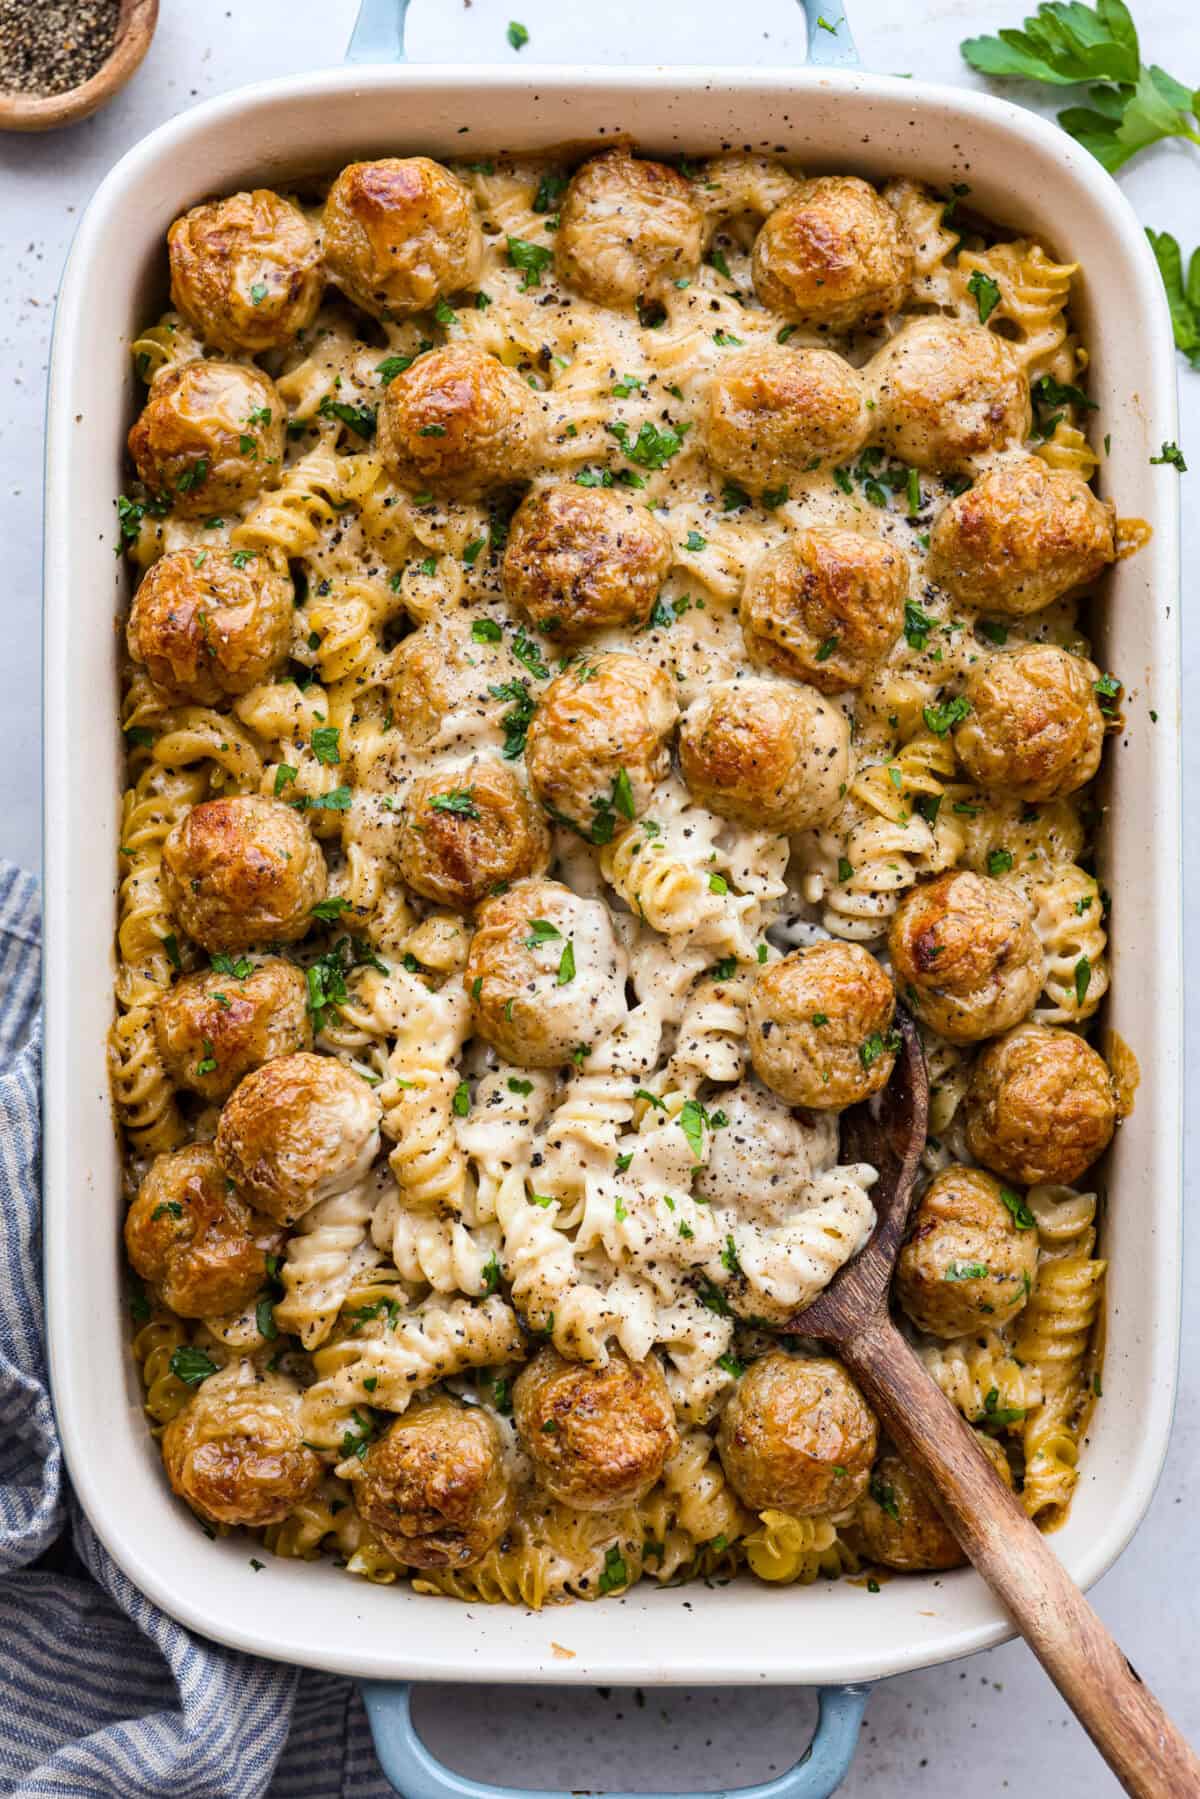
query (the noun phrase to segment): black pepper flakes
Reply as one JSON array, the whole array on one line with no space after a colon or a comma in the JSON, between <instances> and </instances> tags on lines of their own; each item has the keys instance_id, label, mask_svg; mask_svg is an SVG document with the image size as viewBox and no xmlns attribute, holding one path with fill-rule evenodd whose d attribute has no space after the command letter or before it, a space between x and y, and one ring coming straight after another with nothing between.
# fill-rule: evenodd
<instances>
[{"instance_id":1,"label":"black pepper flakes","mask_svg":"<svg viewBox=\"0 0 1200 1799\"><path fill-rule=\"evenodd\" d=\"M0 0L0 91L47 97L72 91L95 75L110 55L116 42L121 0L7 0Z\"/></svg>"}]
</instances>

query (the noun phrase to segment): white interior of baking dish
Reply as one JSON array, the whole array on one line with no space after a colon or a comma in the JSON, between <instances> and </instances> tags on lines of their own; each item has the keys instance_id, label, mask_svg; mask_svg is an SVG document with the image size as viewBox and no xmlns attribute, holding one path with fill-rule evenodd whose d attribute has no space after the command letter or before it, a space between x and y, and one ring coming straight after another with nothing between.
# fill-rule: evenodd
<instances>
[{"instance_id":1,"label":"white interior of baking dish","mask_svg":"<svg viewBox=\"0 0 1200 1799\"><path fill-rule=\"evenodd\" d=\"M60 302L51 385L46 558L47 1271L54 1388L71 1474L96 1529L133 1579L164 1608L210 1637L279 1658L374 1676L625 1682L823 1681L888 1674L997 1642L1008 1626L974 1573L892 1580L877 1594L844 1583L783 1592L742 1580L720 1589L636 1590L626 1599L541 1613L459 1604L359 1582L327 1563L272 1562L256 1576L246 1540L209 1541L169 1492L143 1418L124 1314L117 1167L103 1052L110 1016L120 754L117 720L117 615L124 610L127 572L113 554L125 435L137 400L127 345L165 298L163 234L172 218L202 197L369 155L532 149L629 133L647 149L705 152L729 145L788 152L810 168L970 182L973 205L1011 228L1037 230L1057 253L1083 263L1080 303L1100 435L1112 433L1100 486L1154 526L1150 546L1112 572L1101 602L1097 658L1127 682L1129 729L1112 747L1100 875L1114 895L1114 984L1108 1020L1136 1050L1144 1077L1137 1107L1103 1170L1105 1252L1111 1257L1104 1397L1093 1422L1073 1513L1054 1545L1075 1577L1088 1584L1113 1562L1145 1512L1164 1453L1173 1399L1178 1321L1180 1032L1176 471L1148 463L1175 428L1173 351L1158 277L1134 217L1100 166L1062 133L1005 103L917 83L845 73L419 69L341 71L283 81L202 105L159 131L124 160L101 187L79 231Z\"/></svg>"}]
</instances>

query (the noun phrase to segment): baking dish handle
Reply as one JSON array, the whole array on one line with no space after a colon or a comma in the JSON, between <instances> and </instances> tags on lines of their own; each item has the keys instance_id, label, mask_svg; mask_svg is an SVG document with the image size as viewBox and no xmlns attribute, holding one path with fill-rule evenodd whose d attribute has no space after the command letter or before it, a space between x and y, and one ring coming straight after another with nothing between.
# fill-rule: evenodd
<instances>
[{"instance_id":1,"label":"baking dish handle","mask_svg":"<svg viewBox=\"0 0 1200 1799\"><path fill-rule=\"evenodd\" d=\"M349 63L393 63L405 60L404 30L409 0L361 0L360 10L346 56ZM808 61L812 66L857 65L858 59L842 0L801 0L808 27Z\"/></svg>"},{"instance_id":2,"label":"baking dish handle","mask_svg":"<svg viewBox=\"0 0 1200 1799\"><path fill-rule=\"evenodd\" d=\"M360 1686L384 1776L404 1799L572 1799L572 1795L545 1789L531 1790L481 1783L453 1772L436 1759L418 1735L411 1715L411 1687L406 1683L363 1681ZM849 1685L817 1688L819 1719L811 1742L801 1759L784 1774L765 1783L709 1794L678 1795L678 1799L826 1799L837 1790L847 1773L856 1748L869 1686ZM639 1794L607 1794L604 1799L646 1799Z\"/></svg>"}]
</instances>

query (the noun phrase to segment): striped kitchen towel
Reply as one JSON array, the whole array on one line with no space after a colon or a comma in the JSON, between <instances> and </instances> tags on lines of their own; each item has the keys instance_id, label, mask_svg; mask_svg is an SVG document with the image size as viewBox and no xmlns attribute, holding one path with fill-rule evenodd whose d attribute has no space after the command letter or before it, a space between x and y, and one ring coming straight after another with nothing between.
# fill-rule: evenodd
<instances>
[{"instance_id":1,"label":"striped kitchen towel","mask_svg":"<svg viewBox=\"0 0 1200 1799\"><path fill-rule=\"evenodd\" d=\"M37 886L32 876L0 861L0 1792L28 1799L45 1794L76 1799L159 1799L387 1799L393 1790L380 1772L357 1689L347 1680L291 1669L224 1649L183 1629L146 1599L112 1561L75 1502L65 1475L47 1380L41 1276L40 1163L40 923Z\"/></svg>"}]
</instances>

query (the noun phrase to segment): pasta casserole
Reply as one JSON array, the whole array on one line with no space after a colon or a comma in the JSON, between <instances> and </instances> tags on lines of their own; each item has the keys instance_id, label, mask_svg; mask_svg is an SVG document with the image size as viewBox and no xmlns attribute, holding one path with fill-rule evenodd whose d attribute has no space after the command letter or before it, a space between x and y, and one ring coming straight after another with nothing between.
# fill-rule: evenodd
<instances>
[{"instance_id":1,"label":"pasta casserole","mask_svg":"<svg viewBox=\"0 0 1200 1799\"><path fill-rule=\"evenodd\" d=\"M120 539L139 576L128 617L117 988L110 1071L126 1152L135 1350L169 1482L210 1532L246 1529L278 1556L334 1555L356 1575L465 1599L541 1604L740 1570L767 1582L955 1566L962 1556L929 1495L888 1445L847 1371L788 1325L869 1238L875 1169L839 1158L838 1114L881 1090L896 1060L898 1003L918 1022L932 1081L932 1134L894 1299L924 1361L1041 1526L1064 1518L1098 1371L1103 1269L1088 1178L1127 1103L1088 1033L1108 985L1106 900L1092 867L1093 780L1121 715L1121 683L1090 660L1086 596L1136 534L1094 490L1086 360L1069 312L1074 267L973 213L968 191L818 174L749 153L660 163L619 142L585 157L363 161L292 194L264 188L198 204L168 231L171 309L132 346L146 398L128 439L133 478L118 503Z\"/></svg>"}]
</instances>

